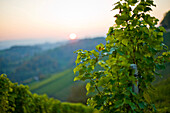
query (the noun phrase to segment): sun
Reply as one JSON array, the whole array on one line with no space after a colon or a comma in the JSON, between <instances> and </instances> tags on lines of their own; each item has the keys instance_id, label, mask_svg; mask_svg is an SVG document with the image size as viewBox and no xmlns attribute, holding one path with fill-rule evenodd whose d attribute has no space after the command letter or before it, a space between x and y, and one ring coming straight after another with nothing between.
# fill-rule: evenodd
<instances>
[{"instance_id":1,"label":"sun","mask_svg":"<svg viewBox=\"0 0 170 113\"><path fill-rule=\"evenodd\" d=\"M74 33L71 33L69 36L69 37L71 40L75 40L77 37L78 36Z\"/></svg>"}]
</instances>

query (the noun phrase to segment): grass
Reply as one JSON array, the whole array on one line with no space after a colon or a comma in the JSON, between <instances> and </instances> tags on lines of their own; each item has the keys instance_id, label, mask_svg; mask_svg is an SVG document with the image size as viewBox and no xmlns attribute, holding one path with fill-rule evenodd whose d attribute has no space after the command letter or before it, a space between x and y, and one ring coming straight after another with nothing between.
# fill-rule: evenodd
<instances>
[{"instance_id":1,"label":"grass","mask_svg":"<svg viewBox=\"0 0 170 113\"><path fill-rule=\"evenodd\" d=\"M74 82L73 80L75 76L72 70L73 69L69 69L65 71L60 73L54 74L48 78L44 80L30 84L30 90L34 93L42 94L46 93L49 97L53 97L61 100L62 101L66 101L66 100L68 97L70 93L71 87L73 86Z\"/></svg>"},{"instance_id":2,"label":"grass","mask_svg":"<svg viewBox=\"0 0 170 113\"><path fill-rule=\"evenodd\" d=\"M165 113L169 113L170 111L170 77L166 79L161 81L161 82L158 83L154 85L156 89L156 92L155 90L153 97L152 95L152 100L154 104L155 104L158 111L163 113L167 112Z\"/></svg>"}]
</instances>

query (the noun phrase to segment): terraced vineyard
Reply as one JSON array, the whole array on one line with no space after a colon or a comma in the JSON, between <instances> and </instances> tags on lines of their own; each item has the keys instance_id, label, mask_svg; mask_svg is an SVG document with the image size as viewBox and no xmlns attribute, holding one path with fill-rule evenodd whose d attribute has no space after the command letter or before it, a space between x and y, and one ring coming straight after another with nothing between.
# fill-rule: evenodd
<instances>
[{"instance_id":1,"label":"terraced vineyard","mask_svg":"<svg viewBox=\"0 0 170 113\"><path fill-rule=\"evenodd\" d=\"M52 76L42 81L32 83L31 85L30 83L30 90L35 93L42 94L46 93L49 97L54 97L61 100L62 101L66 101L66 100L68 97L70 93L70 91L74 83L74 81L73 80L75 75L74 74L72 70L74 69L69 69L63 72L51 75Z\"/></svg>"}]
</instances>

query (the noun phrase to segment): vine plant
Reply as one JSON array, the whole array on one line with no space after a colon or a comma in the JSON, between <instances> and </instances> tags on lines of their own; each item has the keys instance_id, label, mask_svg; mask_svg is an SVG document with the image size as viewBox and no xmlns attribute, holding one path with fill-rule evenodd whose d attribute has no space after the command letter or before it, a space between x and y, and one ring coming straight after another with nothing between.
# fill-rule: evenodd
<instances>
[{"instance_id":1,"label":"vine plant","mask_svg":"<svg viewBox=\"0 0 170 113\"><path fill-rule=\"evenodd\" d=\"M163 33L166 30L162 27L156 27L159 20L154 17L150 16L148 12L152 10L151 7L156 6L153 2L153 0L121 0L113 5L115 5L114 10L119 10L119 14L115 14L116 20L116 26L110 28L107 34L106 41L106 45L101 44L97 45L95 50L90 51L84 50L77 50L76 53L78 54L77 58L75 62L77 66L75 67L74 72L80 74L73 80L89 80L86 86L87 94L93 93L92 97L88 99L88 104L101 111L108 113L112 113L116 112L120 113L129 112L137 113L141 112L156 112L156 109L150 98L149 91L153 88L151 83L155 80L155 75L161 75L156 71L165 68L164 63L169 62L170 58L169 59L170 53L167 46L163 42ZM131 64L136 64L138 71L138 77L133 76L135 72L130 67ZM139 93L136 93L133 91L132 84L135 84L139 89ZM138 82L138 87L137 84L137 80Z\"/></svg>"}]
</instances>

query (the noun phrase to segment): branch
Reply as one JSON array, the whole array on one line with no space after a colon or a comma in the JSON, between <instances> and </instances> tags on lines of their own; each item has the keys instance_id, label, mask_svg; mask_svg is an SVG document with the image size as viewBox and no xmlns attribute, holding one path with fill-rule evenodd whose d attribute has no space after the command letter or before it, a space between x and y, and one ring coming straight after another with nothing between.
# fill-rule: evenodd
<instances>
[{"instance_id":1,"label":"branch","mask_svg":"<svg viewBox=\"0 0 170 113\"><path fill-rule=\"evenodd\" d=\"M96 84L95 87L99 94L101 95L101 93Z\"/></svg>"}]
</instances>

